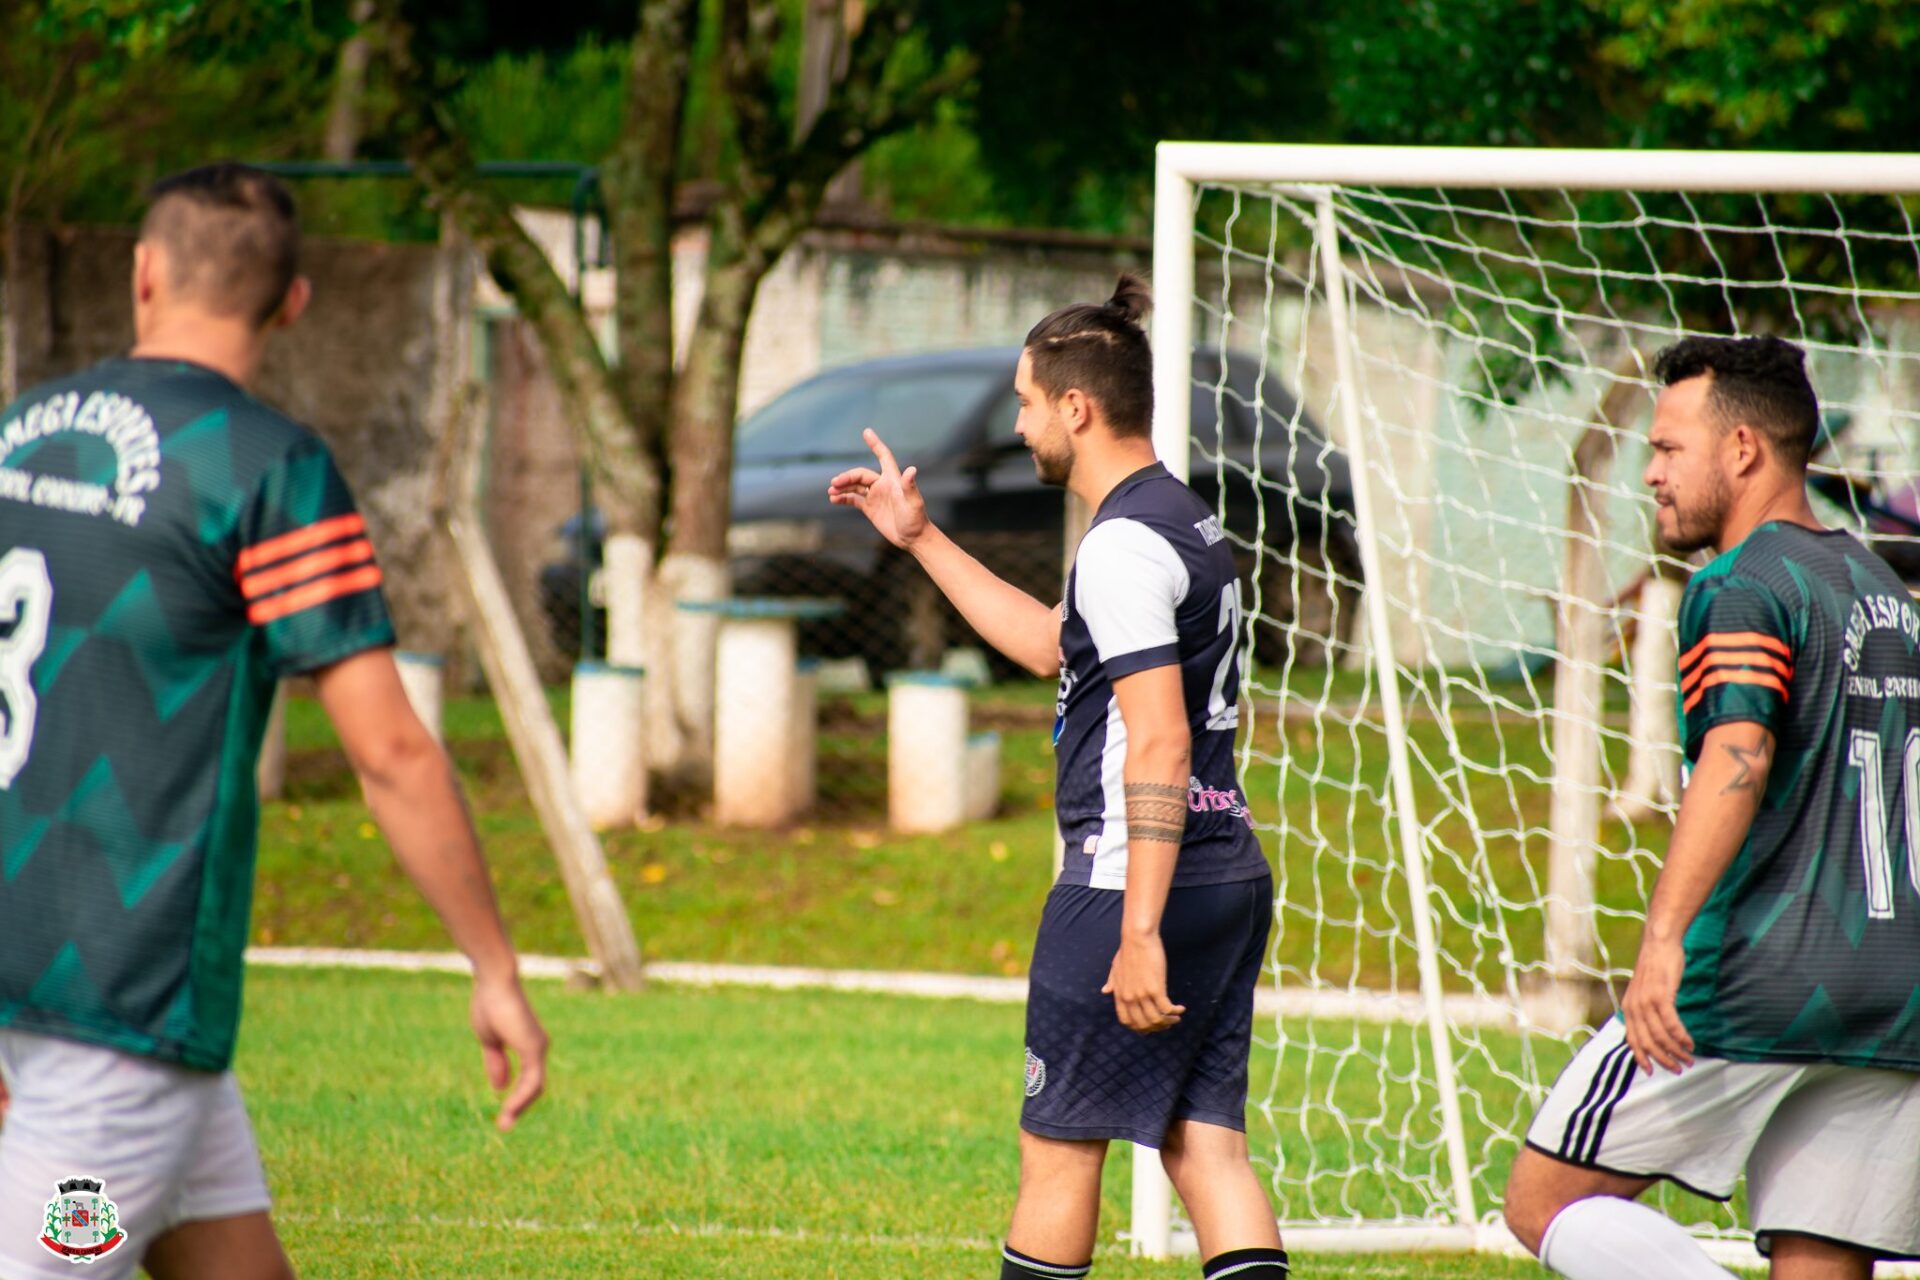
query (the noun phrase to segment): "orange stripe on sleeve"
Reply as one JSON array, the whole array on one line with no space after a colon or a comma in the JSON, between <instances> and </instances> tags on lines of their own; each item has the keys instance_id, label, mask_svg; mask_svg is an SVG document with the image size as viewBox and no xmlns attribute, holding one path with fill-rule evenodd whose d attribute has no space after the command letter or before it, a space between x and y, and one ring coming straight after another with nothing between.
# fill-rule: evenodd
<instances>
[{"instance_id":1,"label":"orange stripe on sleeve","mask_svg":"<svg viewBox=\"0 0 1920 1280\"><path fill-rule=\"evenodd\" d=\"M347 536L364 533L365 527L364 518L355 512L326 519L246 548L240 552L236 562L236 575L245 575L256 568Z\"/></svg>"},{"instance_id":2,"label":"orange stripe on sleeve","mask_svg":"<svg viewBox=\"0 0 1920 1280\"><path fill-rule=\"evenodd\" d=\"M343 596L370 589L381 584L383 577L379 565L369 564L359 569L326 577L252 605L248 612L248 620L257 626Z\"/></svg>"},{"instance_id":3,"label":"orange stripe on sleeve","mask_svg":"<svg viewBox=\"0 0 1920 1280\"><path fill-rule=\"evenodd\" d=\"M1792 659L1791 649L1782 641L1772 636L1756 632L1710 633L1678 660L1682 671L1710 648L1761 648L1770 650L1785 658Z\"/></svg>"},{"instance_id":4,"label":"orange stripe on sleeve","mask_svg":"<svg viewBox=\"0 0 1920 1280\"><path fill-rule=\"evenodd\" d=\"M1682 692L1690 692L1707 672L1714 669L1745 666L1770 668L1785 680L1791 680L1794 672L1793 666L1767 654L1756 652L1742 652L1724 653L1716 651L1711 653L1682 680L1681 686Z\"/></svg>"},{"instance_id":5,"label":"orange stripe on sleeve","mask_svg":"<svg viewBox=\"0 0 1920 1280\"><path fill-rule=\"evenodd\" d=\"M1690 712L1704 696L1708 688L1725 684L1753 685L1769 688L1779 693L1784 700L1789 696L1787 687L1779 678L1769 673L1741 670L1723 670L1709 674L1683 704L1683 712Z\"/></svg>"},{"instance_id":6,"label":"orange stripe on sleeve","mask_svg":"<svg viewBox=\"0 0 1920 1280\"><path fill-rule=\"evenodd\" d=\"M372 544L363 537L352 542L325 549L247 576L241 582L242 593L251 601L269 593L324 573L372 560L375 556Z\"/></svg>"}]
</instances>

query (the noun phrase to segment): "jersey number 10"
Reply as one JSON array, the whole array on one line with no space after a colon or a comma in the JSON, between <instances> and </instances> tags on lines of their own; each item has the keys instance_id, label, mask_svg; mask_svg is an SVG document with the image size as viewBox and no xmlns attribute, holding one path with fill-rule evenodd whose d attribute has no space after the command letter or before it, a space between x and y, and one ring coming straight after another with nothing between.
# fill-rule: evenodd
<instances>
[{"instance_id":1,"label":"jersey number 10","mask_svg":"<svg viewBox=\"0 0 1920 1280\"><path fill-rule=\"evenodd\" d=\"M1874 731L1853 730L1850 736L1848 763L1859 770L1860 821L1869 919L1890 919L1894 917L1894 873L1882 769L1882 743ZM1920 729L1908 731L1903 752L1904 832L1908 877L1916 892L1920 894Z\"/></svg>"},{"instance_id":2,"label":"jersey number 10","mask_svg":"<svg viewBox=\"0 0 1920 1280\"><path fill-rule=\"evenodd\" d=\"M11 629L0 641L0 698L5 704L4 730L0 732L0 790L8 789L26 764L31 748L38 704L31 678L31 669L45 647L51 614L53 590L43 552L18 546L0 558L0 625L11 623Z\"/></svg>"}]
</instances>

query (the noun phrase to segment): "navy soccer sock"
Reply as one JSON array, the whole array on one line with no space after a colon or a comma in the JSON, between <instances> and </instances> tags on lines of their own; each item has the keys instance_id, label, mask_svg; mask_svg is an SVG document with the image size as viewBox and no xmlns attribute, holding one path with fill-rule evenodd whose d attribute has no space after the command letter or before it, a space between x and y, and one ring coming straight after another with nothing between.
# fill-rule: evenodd
<instances>
[{"instance_id":1,"label":"navy soccer sock","mask_svg":"<svg viewBox=\"0 0 1920 1280\"><path fill-rule=\"evenodd\" d=\"M1001 1280L1084 1280L1091 1268L1091 1263L1071 1265L1044 1262L1019 1252L1009 1245L1003 1247L1003 1260Z\"/></svg>"},{"instance_id":2,"label":"navy soccer sock","mask_svg":"<svg viewBox=\"0 0 1920 1280\"><path fill-rule=\"evenodd\" d=\"M1288 1255L1283 1249L1261 1247L1230 1251L1217 1255L1203 1265L1204 1280L1285 1280L1289 1275Z\"/></svg>"}]
</instances>

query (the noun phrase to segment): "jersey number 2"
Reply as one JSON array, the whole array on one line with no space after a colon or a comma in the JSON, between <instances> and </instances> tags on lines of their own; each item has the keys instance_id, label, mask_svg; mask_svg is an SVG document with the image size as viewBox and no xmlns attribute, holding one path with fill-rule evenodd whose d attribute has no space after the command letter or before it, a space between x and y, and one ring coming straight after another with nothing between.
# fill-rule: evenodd
<instances>
[{"instance_id":1,"label":"jersey number 2","mask_svg":"<svg viewBox=\"0 0 1920 1280\"><path fill-rule=\"evenodd\" d=\"M1237 578L1223 586L1220 602L1218 632L1230 637L1227 649L1217 668L1209 697L1207 730L1236 729L1238 725L1238 693L1237 678L1230 696L1227 686L1231 679L1237 676L1235 659L1239 651L1238 637L1242 615L1239 593L1239 582Z\"/></svg>"},{"instance_id":2,"label":"jersey number 2","mask_svg":"<svg viewBox=\"0 0 1920 1280\"><path fill-rule=\"evenodd\" d=\"M0 639L0 696L5 708L4 730L0 732L0 789L8 789L26 764L34 737L37 702L30 671L46 645L54 591L42 552L18 546L0 558L0 625L12 623L10 631Z\"/></svg>"},{"instance_id":3,"label":"jersey number 2","mask_svg":"<svg viewBox=\"0 0 1920 1280\"><path fill-rule=\"evenodd\" d=\"M1880 737L1872 731L1855 730L1850 734L1848 763L1859 769L1860 821L1869 919L1890 919L1894 917L1894 871L1882 770L1882 749ZM1920 894L1920 728L1908 732L1903 751L1904 830L1908 877L1916 892Z\"/></svg>"}]
</instances>

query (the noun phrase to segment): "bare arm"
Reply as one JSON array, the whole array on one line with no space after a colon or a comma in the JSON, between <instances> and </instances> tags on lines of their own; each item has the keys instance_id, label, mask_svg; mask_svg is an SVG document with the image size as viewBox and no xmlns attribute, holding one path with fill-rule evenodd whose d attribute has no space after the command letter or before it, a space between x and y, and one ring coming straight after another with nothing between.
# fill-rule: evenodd
<instances>
[{"instance_id":1,"label":"bare arm","mask_svg":"<svg viewBox=\"0 0 1920 1280\"><path fill-rule=\"evenodd\" d=\"M1629 1044L1641 1069L1651 1071L1653 1062L1673 1071L1691 1063L1693 1043L1678 1016L1674 1001L1685 965L1684 935L1744 844L1766 786L1775 747L1773 734L1758 723L1734 722L1709 729L1685 792L1668 852L1653 892L1634 974L1622 1002Z\"/></svg>"},{"instance_id":2,"label":"bare arm","mask_svg":"<svg viewBox=\"0 0 1920 1280\"><path fill-rule=\"evenodd\" d=\"M831 503L859 508L888 541L912 554L965 619L989 644L1033 674L1047 678L1059 674L1060 612L1001 579L929 522L917 483L917 467L901 471L893 454L871 429L862 434L880 464L880 469L854 468L835 476L828 487Z\"/></svg>"},{"instance_id":3,"label":"bare arm","mask_svg":"<svg viewBox=\"0 0 1920 1280\"><path fill-rule=\"evenodd\" d=\"M1061 616L1059 606L1049 606L997 576L931 524L907 549L967 621L990 644L1035 676L1053 677L1059 674Z\"/></svg>"},{"instance_id":4,"label":"bare arm","mask_svg":"<svg viewBox=\"0 0 1920 1280\"><path fill-rule=\"evenodd\" d=\"M510 1048L520 1059L520 1080L503 1102L498 1124L508 1129L543 1090L546 1036L520 988L516 959L499 913L474 828L447 756L412 710L389 649L361 653L316 673L318 695L335 726L372 813L389 840L398 861L474 968L473 1026L482 1045L487 1073L496 1090L507 1086L511 1074L506 1051Z\"/></svg>"},{"instance_id":5,"label":"bare arm","mask_svg":"<svg viewBox=\"0 0 1920 1280\"><path fill-rule=\"evenodd\" d=\"M1120 945L1105 990L1114 994L1119 1020L1137 1032L1157 1032L1177 1024L1185 1007L1172 1004L1167 992L1166 961L1159 929L1186 825L1191 743L1179 666L1167 664L1119 678L1112 685L1127 734L1123 776L1127 810L1128 864Z\"/></svg>"}]
</instances>

